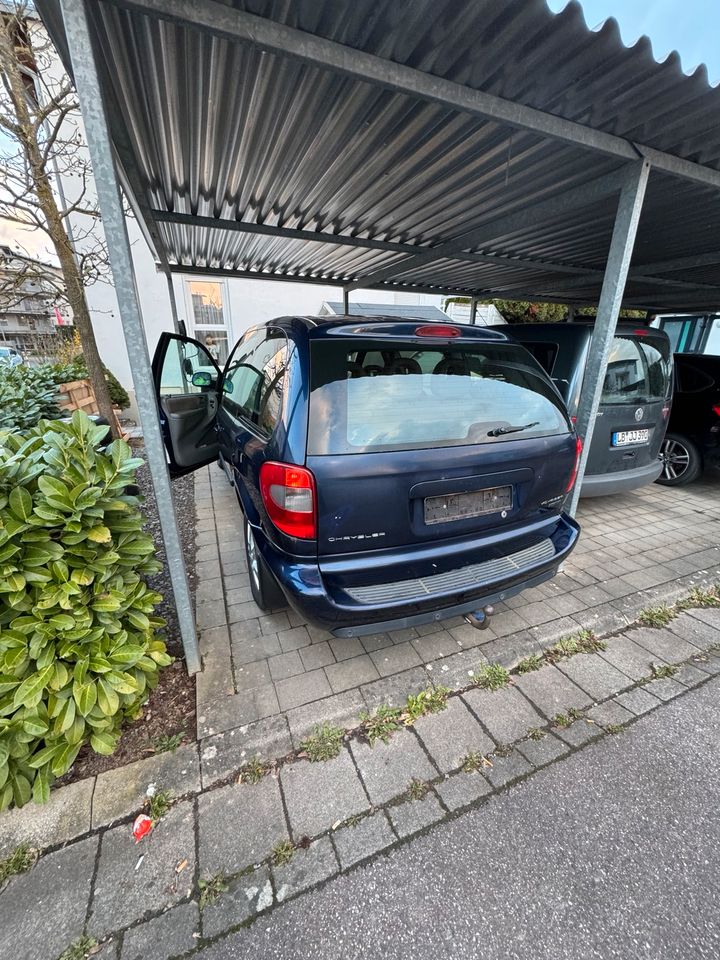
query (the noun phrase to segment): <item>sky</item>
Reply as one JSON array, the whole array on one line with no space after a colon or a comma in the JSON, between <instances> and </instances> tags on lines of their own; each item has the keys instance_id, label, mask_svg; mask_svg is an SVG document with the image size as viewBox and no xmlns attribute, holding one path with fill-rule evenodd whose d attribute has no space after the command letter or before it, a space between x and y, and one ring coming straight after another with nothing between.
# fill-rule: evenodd
<instances>
[{"instance_id":1,"label":"sky","mask_svg":"<svg viewBox=\"0 0 720 960\"><path fill-rule=\"evenodd\" d=\"M655 58L662 61L671 50L678 50L684 71L690 74L699 63L707 64L709 80L714 85L720 83L720 0L580 0L587 25L593 30L609 17L613 17L618 21L623 42L629 46L645 33L651 39ZM552 12L558 12L566 6L568 0L546 0Z\"/></svg>"}]
</instances>

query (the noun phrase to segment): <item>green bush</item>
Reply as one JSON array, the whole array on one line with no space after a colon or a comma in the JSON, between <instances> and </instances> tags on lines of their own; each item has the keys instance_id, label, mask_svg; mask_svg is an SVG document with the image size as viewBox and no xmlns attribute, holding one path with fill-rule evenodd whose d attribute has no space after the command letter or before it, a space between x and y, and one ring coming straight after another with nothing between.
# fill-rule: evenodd
<instances>
[{"instance_id":1,"label":"green bush","mask_svg":"<svg viewBox=\"0 0 720 960\"><path fill-rule=\"evenodd\" d=\"M88 377L88 373L85 359L83 355L79 355L69 363L57 365L57 382L62 383L85 379ZM121 409L126 409L131 404L128 394L114 375L104 364L103 369L113 404Z\"/></svg>"},{"instance_id":2,"label":"green bush","mask_svg":"<svg viewBox=\"0 0 720 960\"><path fill-rule=\"evenodd\" d=\"M124 719L137 717L151 689L157 684L159 668L171 662L157 631L165 622L152 614L161 597L148 589L143 577L158 570L152 539L144 533L137 498L124 493L140 464L126 443L116 440L102 453L98 448L108 428L96 426L81 412L75 412L70 423L44 421L24 435L0 434L0 808L48 799L51 781L67 772L84 743L103 755L115 750Z\"/></svg>"},{"instance_id":3,"label":"green bush","mask_svg":"<svg viewBox=\"0 0 720 960\"><path fill-rule=\"evenodd\" d=\"M53 366L47 364L34 367L23 366L0 368L0 429L10 429L23 430L34 426L42 419L55 419L64 415L57 404L58 397L56 371Z\"/></svg>"}]
</instances>

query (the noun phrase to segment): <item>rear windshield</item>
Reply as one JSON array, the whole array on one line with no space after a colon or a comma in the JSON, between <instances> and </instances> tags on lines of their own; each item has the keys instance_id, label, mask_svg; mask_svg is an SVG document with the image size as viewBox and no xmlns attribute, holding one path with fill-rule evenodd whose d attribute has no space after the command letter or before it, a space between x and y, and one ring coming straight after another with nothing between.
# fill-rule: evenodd
<instances>
[{"instance_id":1,"label":"rear windshield","mask_svg":"<svg viewBox=\"0 0 720 960\"><path fill-rule=\"evenodd\" d=\"M612 344L602 396L602 402L611 404L628 403L634 404L664 400L670 394L671 370L670 347L666 341L658 339L649 340L630 336L616 336Z\"/></svg>"},{"instance_id":2,"label":"rear windshield","mask_svg":"<svg viewBox=\"0 0 720 960\"><path fill-rule=\"evenodd\" d=\"M422 347L411 344L381 342L331 341L318 341L311 344L311 389L308 455L359 453L486 443L568 433L570 428L562 402L542 370L522 347L502 344L481 344L469 347Z\"/></svg>"}]
</instances>

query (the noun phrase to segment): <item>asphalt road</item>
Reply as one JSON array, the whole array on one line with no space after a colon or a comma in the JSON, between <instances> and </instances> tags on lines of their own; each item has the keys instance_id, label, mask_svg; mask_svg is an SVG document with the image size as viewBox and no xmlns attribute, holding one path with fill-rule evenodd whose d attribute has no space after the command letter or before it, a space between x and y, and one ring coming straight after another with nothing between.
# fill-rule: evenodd
<instances>
[{"instance_id":1,"label":"asphalt road","mask_svg":"<svg viewBox=\"0 0 720 960\"><path fill-rule=\"evenodd\" d=\"M716 680L664 706L616 737L610 737L549 768L479 808L443 825L372 863L294 901L200 953L202 960L311 958L317 960L465 958L539 960L714 958L720 957L720 680Z\"/></svg>"}]
</instances>

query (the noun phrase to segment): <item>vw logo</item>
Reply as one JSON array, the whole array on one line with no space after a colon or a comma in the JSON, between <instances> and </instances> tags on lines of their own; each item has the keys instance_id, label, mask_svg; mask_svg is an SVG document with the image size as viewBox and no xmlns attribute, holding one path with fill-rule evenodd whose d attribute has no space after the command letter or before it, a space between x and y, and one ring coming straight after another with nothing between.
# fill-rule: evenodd
<instances>
[{"instance_id":1,"label":"vw logo","mask_svg":"<svg viewBox=\"0 0 720 960\"><path fill-rule=\"evenodd\" d=\"M643 409L642 408L638 408L635 412L635 419L638 423L639 422L643 419L644 413Z\"/></svg>"}]
</instances>

